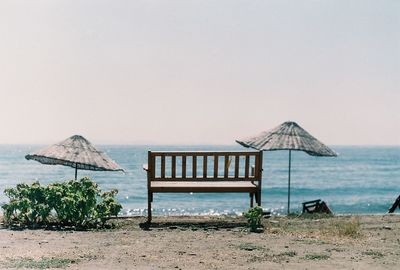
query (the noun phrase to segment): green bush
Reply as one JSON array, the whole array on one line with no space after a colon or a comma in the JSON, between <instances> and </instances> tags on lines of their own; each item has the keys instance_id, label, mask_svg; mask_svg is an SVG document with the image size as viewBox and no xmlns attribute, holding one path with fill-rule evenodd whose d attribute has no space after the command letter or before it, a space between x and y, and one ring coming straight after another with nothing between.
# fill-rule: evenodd
<instances>
[{"instance_id":1,"label":"green bush","mask_svg":"<svg viewBox=\"0 0 400 270\"><path fill-rule=\"evenodd\" d=\"M9 224L36 225L48 225L53 222L66 226L74 226L80 228L85 228L103 226L108 217L118 215L123 206L114 198L118 191L114 190L107 192L101 192L96 183L89 178L86 177L79 180L73 180L51 184L47 186L41 186L38 181L30 185L26 184L19 184L14 188L9 188L4 191L5 195L11 199L9 203L3 205L5 221Z\"/></svg>"},{"instance_id":2,"label":"green bush","mask_svg":"<svg viewBox=\"0 0 400 270\"><path fill-rule=\"evenodd\" d=\"M263 210L261 207L257 206L252 208L251 208L246 212L243 213L244 217L247 218L250 229L250 231L255 232L259 229L258 228L262 227L261 221L263 214Z\"/></svg>"}]
</instances>

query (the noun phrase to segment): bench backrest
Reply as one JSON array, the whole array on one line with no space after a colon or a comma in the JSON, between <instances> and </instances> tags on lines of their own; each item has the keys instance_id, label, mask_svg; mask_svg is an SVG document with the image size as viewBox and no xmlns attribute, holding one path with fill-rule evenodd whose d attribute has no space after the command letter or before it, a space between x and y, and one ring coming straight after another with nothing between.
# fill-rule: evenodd
<instances>
[{"instance_id":1,"label":"bench backrest","mask_svg":"<svg viewBox=\"0 0 400 270\"><path fill-rule=\"evenodd\" d=\"M149 181L261 181L262 175L262 151L249 151L245 152L241 151L217 152L209 151L193 151L189 152L179 151L148 151L148 165L147 169Z\"/></svg>"}]
</instances>

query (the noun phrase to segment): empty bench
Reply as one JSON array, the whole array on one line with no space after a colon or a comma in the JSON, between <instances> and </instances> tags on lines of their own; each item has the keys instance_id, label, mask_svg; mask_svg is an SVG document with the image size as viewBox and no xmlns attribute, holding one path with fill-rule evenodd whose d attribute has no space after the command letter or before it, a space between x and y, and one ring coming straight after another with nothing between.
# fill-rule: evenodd
<instances>
[{"instance_id":1,"label":"empty bench","mask_svg":"<svg viewBox=\"0 0 400 270\"><path fill-rule=\"evenodd\" d=\"M253 207L254 197L257 204L261 205L262 156L262 152L258 151L238 152L239 151L219 152L193 151L192 152L148 151L148 163L143 166L147 173L148 205L148 222L151 222L152 216L152 211L153 193L185 193L231 192L249 193L250 199L250 207Z\"/></svg>"}]
</instances>

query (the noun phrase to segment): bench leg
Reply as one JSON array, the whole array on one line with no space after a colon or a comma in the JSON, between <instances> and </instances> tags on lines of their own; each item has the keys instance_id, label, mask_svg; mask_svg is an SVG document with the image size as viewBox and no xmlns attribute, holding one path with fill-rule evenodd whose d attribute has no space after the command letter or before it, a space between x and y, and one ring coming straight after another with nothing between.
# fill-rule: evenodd
<instances>
[{"instance_id":1,"label":"bench leg","mask_svg":"<svg viewBox=\"0 0 400 270\"><path fill-rule=\"evenodd\" d=\"M153 200L153 194L149 192L148 195L148 218L147 222L150 223L151 223L152 218L152 214L151 203Z\"/></svg>"},{"instance_id":2,"label":"bench leg","mask_svg":"<svg viewBox=\"0 0 400 270\"><path fill-rule=\"evenodd\" d=\"M255 195L255 200L258 206L261 206L261 192L259 191L253 195Z\"/></svg>"},{"instance_id":3,"label":"bench leg","mask_svg":"<svg viewBox=\"0 0 400 270\"><path fill-rule=\"evenodd\" d=\"M254 193L249 193L250 199L250 208L252 208L254 204Z\"/></svg>"}]
</instances>

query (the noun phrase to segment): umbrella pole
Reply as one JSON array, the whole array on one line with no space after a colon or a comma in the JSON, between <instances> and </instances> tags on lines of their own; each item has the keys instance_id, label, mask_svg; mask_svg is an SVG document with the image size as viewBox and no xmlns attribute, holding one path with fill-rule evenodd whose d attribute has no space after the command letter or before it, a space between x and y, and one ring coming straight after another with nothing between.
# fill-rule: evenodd
<instances>
[{"instance_id":1,"label":"umbrella pole","mask_svg":"<svg viewBox=\"0 0 400 270\"><path fill-rule=\"evenodd\" d=\"M289 160L288 177L288 203L287 212L289 216L290 213L290 184L291 168L291 150L289 150Z\"/></svg>"},{"instance_id":2,"label":"umbrella pole","mask_svg":"<svg viewBox=\"0 0 400 270\"><path fill-rule=\"evenodd\" d=\"M77 180L77 169L78 165L76 162L75 167L75 180Z\"/></svg>"}]
</instances>

